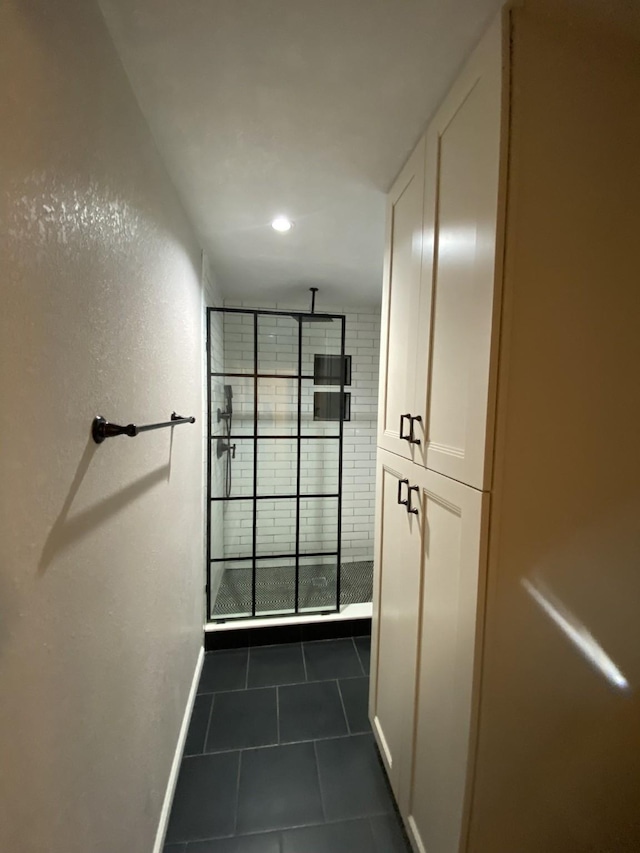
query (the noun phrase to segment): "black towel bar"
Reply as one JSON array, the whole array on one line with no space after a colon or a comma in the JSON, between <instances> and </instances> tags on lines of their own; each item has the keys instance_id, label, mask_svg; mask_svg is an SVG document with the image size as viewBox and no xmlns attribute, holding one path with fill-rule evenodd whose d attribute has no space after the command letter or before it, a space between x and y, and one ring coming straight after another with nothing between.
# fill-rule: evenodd
<instances>
[{"instance_id":1,"label":"black towel bar","mask_svg":"<svg viewBox=\"0 0 640 853\"><path fill-rule=\"evenodd\" d=\"M134 437L143 432L174 426L186 423L195 423L195 417L182 417L173 412L170 421L153 424L138 426L132 423L125 426L109 423L106 419L101 416L96 416L92 423L92 437L97 444L101 443L107 438L123 435Z\"/></svg>"}]
</instances>

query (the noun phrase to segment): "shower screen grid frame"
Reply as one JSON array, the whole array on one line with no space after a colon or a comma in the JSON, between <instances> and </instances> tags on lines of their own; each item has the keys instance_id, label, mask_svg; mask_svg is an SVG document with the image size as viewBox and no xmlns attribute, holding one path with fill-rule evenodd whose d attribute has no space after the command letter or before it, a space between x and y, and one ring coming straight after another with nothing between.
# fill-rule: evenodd
<instances>
[{"instance_id":1,"label":"shower screen grid frame","mask_svg":"<svg viewBox=\"0 0 640 853\"><path fill-rule=\"evenodd\" d=\"M336 557L336 582L335 607L303 612L320 615L335 612L340 610L344 425L345 403L345 377L343 369L339 385L340 415L338 422L338 435L302 434L302 411L303 381L314 381L314 375L303 375L303 323L321 320L340 322L340 363L345 363L346 315L336 314L237 308L207 308L206 341L207 371L207 430L208 440L207 463L207 549L206 590L207 622L219 623L254 618L273 618L273 612L257 613L256 585L258 561L267 560L295 559L294 610L282 616L294 616L300 613L299 591L301 558ZM212 473L214 446L218 437L213 435L212 413L213 397L212 380L219 377L253 379L253 435L228 435L229 445L234 439L253 440L253 487L251 496L213 497L212 492ZM254 355L252 372L211 371L211 314L239 314L253 317L253 335ZM213 558L211 554L211 512L213 502L252 500L252 555ZM259 320L261 316L287 317L298 320L297 341L297 374L259 372ZM251 594L251 614L233 615L212 618L211 581L211 567L217 563L246 562L250 560L252 573ZM297 428L295 434L277 434L259 435L259 400L258 387L260 379L278 379L297 380ZM258 452L260 438L270 440L296 440L296 494L274 495L258 495ZM295 499L295 543L293 552L261 555L257 553L257 523L258 501L269 501ZM338 492L301 494L301 453L303 440L338 441ZM337 499L336 551L300 552L301 521L300 508L301 500L327 498Z\"/></svg>"}]
</instances>

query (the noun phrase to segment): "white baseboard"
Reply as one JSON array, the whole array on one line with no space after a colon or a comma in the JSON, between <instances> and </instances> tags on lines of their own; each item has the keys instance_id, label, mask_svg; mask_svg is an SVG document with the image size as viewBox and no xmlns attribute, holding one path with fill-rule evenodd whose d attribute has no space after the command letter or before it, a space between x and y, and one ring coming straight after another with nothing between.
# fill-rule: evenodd
<instances>
[{"instance_id":1,"label":"white baseboard","mask_svg":"<svg viewBox=\"0 0 640 853\"><path fill-rule=\"evenodd\" d=\"M172 763L153 849L153 853L162 853L174 795L192 711L194 705L199 681L204 661L204 648L201 647L199 653L185 710Z\"/></svg>"}]
</instances>

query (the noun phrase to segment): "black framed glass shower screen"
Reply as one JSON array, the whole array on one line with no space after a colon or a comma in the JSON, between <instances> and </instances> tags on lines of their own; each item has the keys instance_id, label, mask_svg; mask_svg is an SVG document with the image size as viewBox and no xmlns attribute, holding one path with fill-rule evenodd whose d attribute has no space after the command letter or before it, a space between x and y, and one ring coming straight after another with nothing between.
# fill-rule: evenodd
<instances>
[{"instance_id":1,"label":"black framed glass shower screen","mask_svg":"<svg viewBox=\"0 0 640 853\"><path fill-rule=\"evenodd\" d=\"M345 364L345 315L210 307L207 311L208 414L207 495L207 620L215 622L258 617L339 610L344 426L342 418L314 421L314 368L320 358ZM331 381L341 400L347 375L342 370L339 382Z\"/></svg>"}]
</instances>

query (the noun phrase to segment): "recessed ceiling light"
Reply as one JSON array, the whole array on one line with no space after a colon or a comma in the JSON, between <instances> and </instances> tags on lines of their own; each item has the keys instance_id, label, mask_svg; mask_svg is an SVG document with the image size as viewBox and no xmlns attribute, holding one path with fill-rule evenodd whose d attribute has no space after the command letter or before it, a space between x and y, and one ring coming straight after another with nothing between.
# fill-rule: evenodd
<instances>
[{"instance_id":1,"label":"recessed ceiling light","mask_svg":"<svg viewBox=\"0 0 640 853\"><path fill-rule=\"evenodd\" d=\"M279 232L283 233L289 231L292 227L293 223L285 216L278 216L273 220L271 224L273 229Z\"/></svg>"}]
</instances>

